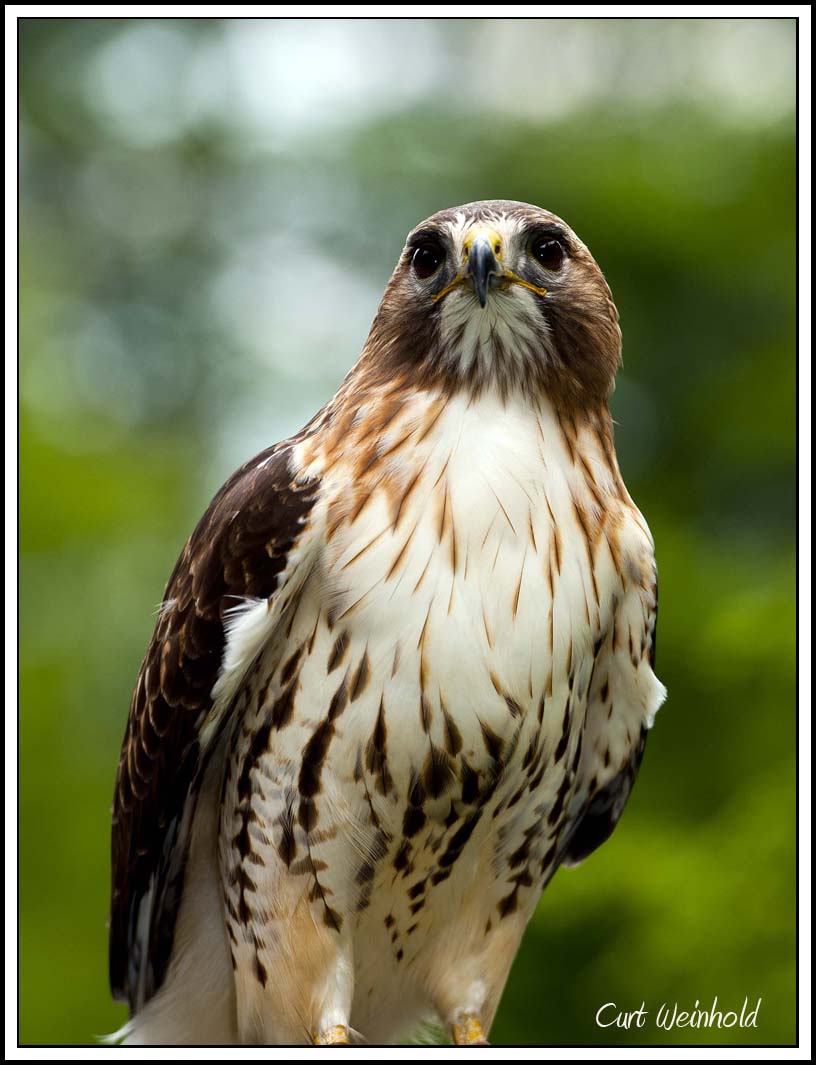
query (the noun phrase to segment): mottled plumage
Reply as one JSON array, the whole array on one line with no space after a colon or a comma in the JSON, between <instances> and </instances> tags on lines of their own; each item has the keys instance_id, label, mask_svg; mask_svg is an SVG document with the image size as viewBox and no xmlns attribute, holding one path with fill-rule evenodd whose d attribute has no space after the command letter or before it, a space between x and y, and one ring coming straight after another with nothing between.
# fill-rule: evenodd
<instances>
[{"instance_id":1,"label":"mottled plumage","mask_svg":"<svg viewBox=\"0 0 816 1065\"><path fill-rule=\"evenodd\" d=\"M360 359L335 396L300 434L247 462L217 495L177 562L133 698L114 802L111 980L114 993L131 1004L130 1042L344 1042L354 1030L372 1043L399 1040L424 1018L437 1018L458 1043L484 1040L523 931L542 890L560 865L580 861L609 836L622 812L638 770L648 728L665 694L652 669L658 592L651 536L619 476L607 403L621 351L617 315L608 287L587 249L561 219L530 205L495 200L440 212L410 234Z\"/></svg>"}]
</instances>

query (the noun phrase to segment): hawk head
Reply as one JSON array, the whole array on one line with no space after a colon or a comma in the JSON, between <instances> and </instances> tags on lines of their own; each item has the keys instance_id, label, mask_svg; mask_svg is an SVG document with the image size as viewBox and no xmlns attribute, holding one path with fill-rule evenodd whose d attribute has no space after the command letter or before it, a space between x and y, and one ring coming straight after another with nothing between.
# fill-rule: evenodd
<instances>
[{"instance_id":1,"label":"hawk head","mask_svg":"<svg viewBox=\"0 0 816 1065\"><path fill-rule=\"evenodd\" d=\"M482 201L438 212L411 231L378 312L366 350L370 365L389 375L408 369L454 390L469 389L476 393L495 386L504 396L517 389L585 406L607 401L622 351L618 315L608 286L590 251L562 219L538 207L514 201Z\"/></svg>"}]
</instances>

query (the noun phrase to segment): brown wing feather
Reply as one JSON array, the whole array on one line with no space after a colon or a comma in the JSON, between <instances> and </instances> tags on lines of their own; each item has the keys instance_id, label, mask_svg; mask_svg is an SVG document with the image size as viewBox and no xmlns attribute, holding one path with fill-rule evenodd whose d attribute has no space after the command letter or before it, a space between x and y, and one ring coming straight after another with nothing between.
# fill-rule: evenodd
<instances>
[{"instance_id":1,"label":"brown wing feather","mask_svg":"<svg viewBox=\"0 0 816 1065\"><path fill-rule=\"evenodd\" d=\"M644 753L647 737L647 729L641 726L624 764L611 780L592 791L584 807L565 833L560 850L560 860L567 865L579 864L611 836L619 821L638 775ZM653 669L655 661L658 589L656 572L652 589L654 607L647 620L648 638L647 657Z\"/></svg>"},{"instance_id":2,"label":"brown wing feather","mask_svg":"<svg viewBox=\"0 0 816 1065\"><path fill-rule=\"evenodd\" d=\"M637 743L631 751L626 765L608 784L594 793L585 809L566 836L561 852L561 861L567 865L578 864L591 854L611 836L622 814L636 779L643 756L647 735L646 728L641 728Z\"/></svg>"},{"instance_id":3,"label":"brown wing feather","mask_svg":"<svg viewBox=\"0 0 816 1065\"><path fill-rule=\"evenodd\" d=\"M128 1001L132 1011L148 1000L161 984L169 958L183 878L188 836L200 777L212 746L199 748L199 730L212 704L211 693L220 669L225 642L224 615L244 597L267 598L274 593L292 547L301 534L314 501L316 483L295 483L289 468L290 447L284 444L263 452L239 469L218 492L188 541L166 586L163 606L137 680L119 762L113 806L110 941L110 983L115 997Z\"/></svg>"}]
</instances>

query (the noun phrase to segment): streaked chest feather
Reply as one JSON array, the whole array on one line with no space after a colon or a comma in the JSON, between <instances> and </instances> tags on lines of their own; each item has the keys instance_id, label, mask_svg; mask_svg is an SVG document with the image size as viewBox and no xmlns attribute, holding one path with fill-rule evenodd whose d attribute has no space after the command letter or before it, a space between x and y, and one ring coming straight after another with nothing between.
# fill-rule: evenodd
<instances>
[{"instance_id":1,"label":"streaked chest feather","mask_svg":"<svg viewBox=\"0 0 816 1065\"><path fill-rule=\"evenodd\" d=\"M308 658L301 664L301 689L322 693L335 669L349 670L348 683L361 702L345 729L353 733L365 719L383 712L390 736L397 738L393 767L408 781L429 739L440 748L451 747L451 727L463 749L478 761L490 756L490 735L508 742L520 718L535 718L546 700L558 705L559 727L568 691L574 686L585 697L595 643L606 629L620 582L618 568L630 549L621 540L616 512L623 506L614 470L608 467L597 439L572 440L550 409L512 408L491 397L475 402L454 398L443 405L428 396L393 420L373 452L352 432L325 470L327 547L297 625L310 639Z\"/></svg>"}]
</instances>

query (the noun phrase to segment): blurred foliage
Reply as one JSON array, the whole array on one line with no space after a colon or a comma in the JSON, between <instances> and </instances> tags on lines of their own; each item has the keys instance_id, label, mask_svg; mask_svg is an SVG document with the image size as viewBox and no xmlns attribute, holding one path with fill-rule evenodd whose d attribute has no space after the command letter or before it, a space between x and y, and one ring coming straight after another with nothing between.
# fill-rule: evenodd
<instances>
[{"instance_id":1,"label":"blurred foliage","mask_svg":"<svg viewBox=\"0 0 816 1065\"><path fill-rule=\"evenodd\" d=\"M214 489L241 459L295 429L330 395L359 350L406 231L434 209L478 198L505 197L539 202L565 217L587 241L611 281L624 327L625 365L613 403L623 472L656 537L661 578L658 671L668 689L629 808L614 838L579 870L559 872L528 931L493 1032L496 1043L792 1043L795 1038L795 532L795 228L794 29L792 21L366 21L270 22L25 19L20 25L20 1041L84 1043L124 1021L106 985L109 814L114 772L132 684L176 552ZM714 995L729 1008L763 997L756 1030L597 1029L594 1012L605 1002L654 1011L664 1001L706 1006Z\"/></svg>"}]
</instances>

